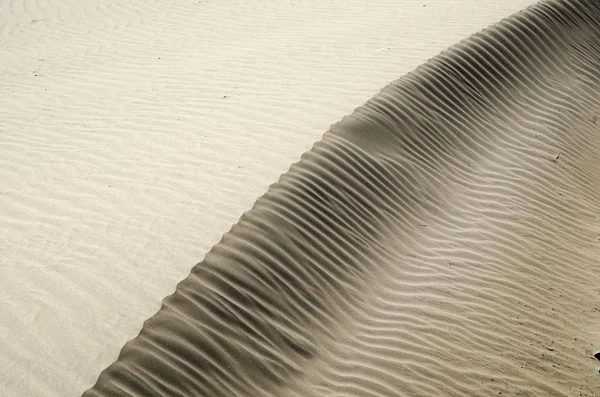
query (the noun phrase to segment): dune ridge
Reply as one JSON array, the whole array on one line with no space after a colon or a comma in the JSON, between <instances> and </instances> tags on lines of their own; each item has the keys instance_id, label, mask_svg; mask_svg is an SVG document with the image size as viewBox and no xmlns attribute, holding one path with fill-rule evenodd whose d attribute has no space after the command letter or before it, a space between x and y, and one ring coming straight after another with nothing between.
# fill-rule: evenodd
<instances>
[{"instance_id":1,"label":"dune ridge","mask_svg":"<svg viewBox=\"0 0 600 397\"><path fill-rule=\"evenodd\" d=\"M590 357L598 340L599 277L600 229L600 122L595 122L600 109L600 25L600 6L591 1L550 1L537 4L458 44L382 90L380 94L335 125L238 222L163 302L161 310L146 322L139 336L125 345L118 360L101 374L97 384L83 396L202 395L343 395L347 396L446 395L590 395L600 387Z\"/></svg>"}]
</instances>

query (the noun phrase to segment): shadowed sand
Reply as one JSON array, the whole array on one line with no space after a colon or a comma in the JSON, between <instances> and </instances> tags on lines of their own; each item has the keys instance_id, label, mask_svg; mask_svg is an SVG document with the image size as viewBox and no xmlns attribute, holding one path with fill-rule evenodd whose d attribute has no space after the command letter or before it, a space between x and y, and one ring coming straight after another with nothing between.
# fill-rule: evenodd
<instances>
[{"instance_id":1,"label":"shadowed sand","mask_svg":"<svg viewBox=\"0 0 600 397\"><path fill-rule=\"evenodd\" d=\"M382 90L377 96L335 125L240 220L178 286L157 314L146 321L139 336L125 345L117 361L101 373L98 383L83 396L358 396L439 395L447 396L532 395L592 395L600 386L592 356L600 344L598 325L600 302L600 125L600 6L595 1L552 1L538 4L458 44Z\"/></svg>"}]
</instances>

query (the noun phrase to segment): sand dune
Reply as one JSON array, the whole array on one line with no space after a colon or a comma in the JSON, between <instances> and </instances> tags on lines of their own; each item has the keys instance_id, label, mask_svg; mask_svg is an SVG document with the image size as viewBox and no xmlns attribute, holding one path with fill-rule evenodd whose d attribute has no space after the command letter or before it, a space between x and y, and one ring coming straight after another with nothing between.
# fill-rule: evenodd
<instances>
[{"instance_id":1,"label":"sand dune","mask_svg":"<svg viewBox=\"0 0 600 397\"><path fill-rule=\"evenodd\" d=\"M114 363L86 395L301 395L594 395L600 388L592 354L599 346L600 291L595 270L600 263L598 75L598 9L593 1L551 2L528 11L458 45L399 80L337 124L277 182L212 250L208 250L240 215L333 121L348 113L385 84L461 38L525 6L531 1L455 3L447 1L308 4L273 2L95 3L93 7L63 0L52 4L0 2L0 204L3 276L0 280L0 395L75 396L93 385L100 371L116 359L119 350L198 259L210 251Z\"/></svg>"},{"instance_id":2,"label":"sand dune","mask_svg":"<svg viewBox=\"0 0 600 397\"><path fill-rule=\"evenodd\" d=\"M139 336L125 345L118 360L101 374L98 384L83 396L178 395L394 396L401 395L594 395L600 388L593 352L598 346L600 235L600 124L596 120L600 107L600 6L590 1L557 1L540 4L464 41L383 89L378 95L337 124L254 205L178 286L156 315L147 320Z\"/></svg>"}]
</instances>

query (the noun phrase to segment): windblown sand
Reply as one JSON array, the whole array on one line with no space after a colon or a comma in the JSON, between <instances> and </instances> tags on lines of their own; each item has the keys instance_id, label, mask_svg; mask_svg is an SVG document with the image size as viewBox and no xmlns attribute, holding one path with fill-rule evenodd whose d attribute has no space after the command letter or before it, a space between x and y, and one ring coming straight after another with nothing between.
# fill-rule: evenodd
<instances>
[{"instance_id":1,"label":"windblown sand","mask_svg":"<svg viewBox=\"0 0 600 397\"><path fill-rule=\"evenodd\" d=\"M505 21L425 63L426 59L474 32L528 5L530 1L454 3L450 1L325 3L241 2L225 5L205 0L175 3L102 3L87 8L77 3L0 3L0 237L2 246L0 292L0 392L7 396L75 396L95 385L85 396L166 395L396 396L401 395L595 395L600 389L593 353L600 348L600 154L600 10L594 1L547 2ZM332 122L351 113L322 136ZM383 85L396 80L365 104ZM302 159L271 186L307 150ZM395 80L421 64L417 71Z\"/></svg>"}]
</instances>

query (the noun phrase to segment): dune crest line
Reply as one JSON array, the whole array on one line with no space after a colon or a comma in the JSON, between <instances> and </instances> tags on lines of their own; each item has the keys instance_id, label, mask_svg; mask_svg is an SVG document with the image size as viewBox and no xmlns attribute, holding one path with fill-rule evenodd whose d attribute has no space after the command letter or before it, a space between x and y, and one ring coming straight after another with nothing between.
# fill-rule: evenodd
<instances>
[{"instance_id":1,"label":"dune crest line","mask_svg":"<svg viewBox=\"0 0 600 397\"><path fill-rule=\"evenodd\" d=\"M396 396L403 395L486 396L493 395L570 395L600 390L600 382L589 358L600 345L597 332L600 302L600 122L600 2L567 0L541 2L459 43L393 83L334 126L268 190L162 303L162 308L146 322L138 337L124 345L118 360L101 373L97 383L82 396Z\"/></svg>"}]
</instances>

